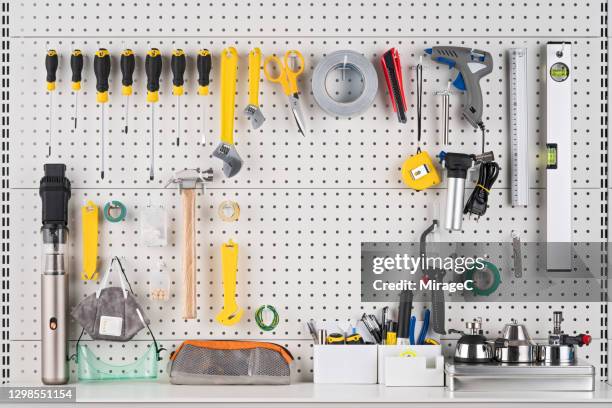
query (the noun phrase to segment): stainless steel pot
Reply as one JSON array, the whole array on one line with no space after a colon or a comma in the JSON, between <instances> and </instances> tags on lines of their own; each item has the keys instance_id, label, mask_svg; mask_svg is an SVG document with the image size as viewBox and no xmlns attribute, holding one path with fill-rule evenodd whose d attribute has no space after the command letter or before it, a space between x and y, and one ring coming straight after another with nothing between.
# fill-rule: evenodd
<instances>
[{"instance_id":1,"label":"stainless steel pot","mask_svg":"<svg viewBox=\"0 0 612 408\"><path fill-rule=\"evenodd\" d=\"M479 318L471 322L466 322L466 328L470 332L466 333L456 330L450 330L449 332L462 334L462 337L458 341L455 350L454 358L455 362L464 363L486 363L491 361L493 357L493 349L491 343L484 337L482 329L482 320Z\"/></svg>"},{"instance_id":2,"label":"stainless steel pot","mask_svg":"<svg viewBox=\"0 0 612 408\"><path fill-rule=\"evenodd\" d=\"M575 362L575 349L574 345L550 345L544 344L538 346L538 361L553 365L570 364Z\"/></svg>"},{"instance_id":3,"label":"stainless steel pot","mask_svg":"<svg viewBox=\"0 0 612 408\"><path fill-rule=\"evenodd\" d=\"M538 348L529 335L526 328L513 319L510 323L505 325L501 338L496 339L494 344L495 346L494 354L497 361L509 363L528 363L536 361L538 356Z\"/></svg>"}]
</instances>

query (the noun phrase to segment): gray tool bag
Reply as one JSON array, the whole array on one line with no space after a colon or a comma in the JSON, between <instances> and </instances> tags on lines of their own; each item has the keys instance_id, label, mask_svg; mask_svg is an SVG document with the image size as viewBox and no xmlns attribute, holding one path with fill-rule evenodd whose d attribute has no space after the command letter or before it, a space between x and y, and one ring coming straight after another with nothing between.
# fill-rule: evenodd
<instances>
[{"instance_id":1,"label":"gray tool bag","mask_svg":"<svg viewBox=\"0 0 612 408\"><path fill-rule=\"evenodd\" d=\"M273 343L250 341L208 341L186 340L171 354L168 366L168 371L171 383L185 385L226 384L290 384L290 365L294 357L283 347Z\"/></svg>"}]
</instances>

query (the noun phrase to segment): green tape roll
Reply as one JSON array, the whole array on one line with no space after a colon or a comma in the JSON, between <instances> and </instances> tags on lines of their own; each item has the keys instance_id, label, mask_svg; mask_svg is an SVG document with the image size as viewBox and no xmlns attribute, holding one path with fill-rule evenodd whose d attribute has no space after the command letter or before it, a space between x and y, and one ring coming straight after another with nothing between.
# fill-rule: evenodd
<instances>
[{"instance_id":1,"label":"green tape roll","mask_svg":"<svg viewBox=\"0 0 612 408\"><path fill-rule=\"evenodd\" d=\"M492 282L490 286L486 288L481 288L474 285L471 292L475 295L480 296L488 296L496 291L501 283L501 277L498 268L493 264L487 261L481 262L485 265L485 269L479 270L475 268L471 268L467 270L465 276L466 280L473 280L474 274L476 272L487 270L491 273L492 277Z\"/></svg>"},{"instance_id":2,"label":"green tape roll","mask_svg":"<svg viewBox=\"0 0 612 408\"><path fill-rule=\"evenodd\" d=\"M106 220L113 223L116 223L124 220L127 214L127 209L125 205L119 201L113 200L105 204L103 213ZM114 209L118 209L121 211L117 217L113 217L109 212Z\"/></svg>"}]
</instances>

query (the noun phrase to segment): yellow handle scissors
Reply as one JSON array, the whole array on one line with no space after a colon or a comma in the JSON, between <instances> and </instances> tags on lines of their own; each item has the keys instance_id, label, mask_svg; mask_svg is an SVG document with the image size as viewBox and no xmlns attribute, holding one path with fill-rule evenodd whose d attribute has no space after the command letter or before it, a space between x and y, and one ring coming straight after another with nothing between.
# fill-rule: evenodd
<instances>
[{"instance_id":1,"label":"yellow handle scissors","mask_svg":"<svg viewBox=\"0 0 612 408\"><path fill-rule=\"evenodd\" d=\"M303 73L305 65L304 59L301 53L296 50L290 50L285 53L282 63L279 58L273 55L268 56L264 62L264 74L269 81L281 84L284 92L289 97L289 103L299 130L305 136L306 129L303 115L299 103L299 91L297 83L297 78ZM270 72L271 66L276 66L279 72L278 76L273 76ZM297 58L299 64L298 68L293 67L291 64L293 58Z\"/></svg>"}]
</instances>

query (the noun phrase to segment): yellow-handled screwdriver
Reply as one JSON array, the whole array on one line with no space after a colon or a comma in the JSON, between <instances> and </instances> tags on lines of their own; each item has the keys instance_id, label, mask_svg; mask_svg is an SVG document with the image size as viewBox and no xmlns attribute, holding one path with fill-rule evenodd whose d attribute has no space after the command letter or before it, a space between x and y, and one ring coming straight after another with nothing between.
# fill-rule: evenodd
<instances>
[{"instance_id":1,"label":"yellow-handled screwdriver","mask_svg":"<svg viewBox=\"0 0 612 408\"><path fill-rule=\"evenodd\" d=\"M82 74L83 66L83 55L80 49L74 49L71 55L70 63L72 74L72 82L71 87L73 91L75 96L74 117L74 129L77 130L78 106L78 94L81 89Z\"/></svg>"},{"instance_id":2,"label":"yellow-handled screwdriver","mask_svg":"<svg viewBox=\"0 0 612 408\"><path fill-rule=\"evenodd\" d=\"M94 73L96 77L96 98L101 107L101 179L104 179L105 171L105 120L104 116L105 110L105 105L109 99L109 79L111 68L111 62L109 50L102 48L95 52L94 61Z\"/></svg>"},{"instance_id":3,"label":"yellow-handled screwdriver","mask_svg":"<svg viewBox=\"0 0 612 408\"><path fill-rule=\"evenodd\" d=\"M145 61L145 70L147 77L147 100L151 105L151 146L150 169L149 174L150 180L154 180L155 131L155 113L154 106L159 100L160 78L162 70L162 57L158 48L151 48L147 53Z\"/></svg>"},{"instance_id":4,"label":"yellow-handled screwdriver","mask_svg":"<svg viewBox=\"0 0 612 408\"><path fill-rule=\"evenodd\" d=\"M58 67L58 53L52 49L47 51L45 59L46 77L46 88L49 94L49 125L48 148L48 157L52 156L51 155L52 138L53 126L53 94L56 89L56 75Z\"/></svg>"},{"instance_id":5,"label":"yellow-handled screwdriver","mask_svg":"<svg viewBox=\"0 0 612 408\"><path fill-rule=\"evenodd\" d=\"M197 59L198 81L199 86L198 89L198 94L201 96L207 96L209 93L210 73L212 66L212 57L210 51L206 49L201 49L198 53ZM201 144L206 145L205 113L206 115L205 103L202 101L202 131Z\"/></svg>"},{"instance_id":6,"label":"yellow-handled screwdriver","mask_svg":"<svg viewBox=\"0 0 612 408\"><path fill-rule=\"evenodd\" d=\"M173 51L171 62L171 68L173 75L173 89L172 93L177 97L177 134L176 143L178 147L180 145L181 127L181 109L180 98L184 93L184 75L186 67L186 57L185 52L181 49L177 49Z\"/></svg>"},{"instance_id":7,"label":"yellow-handled screwdriver","mask_svg":"<svg viewBox=\"0 0 612 408\"><path fill-rule=\"evenodd\" d=\"M126 97L125 106L125 121L124 130L125 134L128 134L129 113L129 98L132 94L133 89L133 75L135 68L135 53L130 49L126 49L122 51L120 61L120 68L122 75L122 95Z\"/></svg>"}]
</instances>

